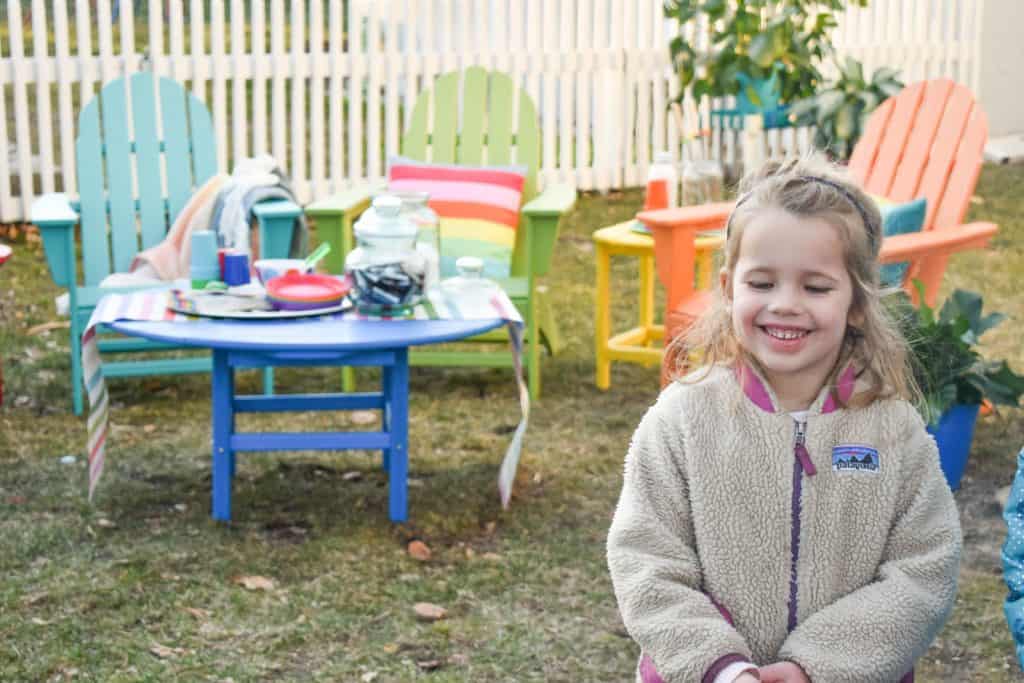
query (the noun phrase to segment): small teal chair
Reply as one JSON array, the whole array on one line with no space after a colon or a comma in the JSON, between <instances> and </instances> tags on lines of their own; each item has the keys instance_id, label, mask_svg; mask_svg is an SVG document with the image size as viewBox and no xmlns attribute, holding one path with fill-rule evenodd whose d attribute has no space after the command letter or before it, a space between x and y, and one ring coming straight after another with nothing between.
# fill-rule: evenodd
<instances>
[{"instance_id":1,"label":"small teal chair","mask_svg":"<svg viewBox=\"0 0 1024 683\"><path fill-rule=\"evenodd\" d=\"M115 272L127 272L136 253L160 243L194 191L217 172L215 137L210 114L202 102L173 80L143 72L109 82L80 113L75 147L79 200L73 203L62 193L43 195L32 204L31 221L39 228L50 272L57 285L69 291L72 402L75 415L83 412L81 337L96 302L106 293L132 291L124 288L99 288L102 279ZM299 206L279 198L256 205L254 212L259 221L262 254L268 257L287 257ZM205 372L211 369L210 356L103 362L105 377ZM108 333L99 343L100 352L151 352L179 348L135 339L113 338ZM80 225L80 250L75 245L75 225ZM264 373L265 387L272 382L269 368ZM129 121L135 135L129 136Z\"/></svg>"}]
</instances>

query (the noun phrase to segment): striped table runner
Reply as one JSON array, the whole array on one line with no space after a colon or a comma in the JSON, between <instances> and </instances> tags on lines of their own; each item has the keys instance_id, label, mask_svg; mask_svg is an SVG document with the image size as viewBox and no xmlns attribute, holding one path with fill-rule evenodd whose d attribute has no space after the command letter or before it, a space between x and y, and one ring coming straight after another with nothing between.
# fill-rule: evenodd
<instances>
[{"instance_id":1,"label":"striped table runner","mask_svg":"<svg viewBox=\"0 0 1024 683\"><path fill-rule=\"evenodd\" d=\"M89 473L88 495L91 501L104 466L106 444L109 432L109 400L98 346L97 327L120 320L143 321L180 321L184 324L197 318L178 313L167 307L175 292L167 290L147 290L128 294L110 294L102 298L93 312L82 338L83 381L87 392L90 406L87 424ZM523 321L518 311L503 291L496 289L483 296L477 291L464 296L446 296L433 289L408 318L423 320L434 319L488 319L499 318L506 322L512 347L514 368L521 410L521 418L509 444L499 470L497 483L502 507L508 507L529 415L529 398L522 370ZM378 319L352 312L323 316L323 319Z\"/></svg>"}]
</instances>

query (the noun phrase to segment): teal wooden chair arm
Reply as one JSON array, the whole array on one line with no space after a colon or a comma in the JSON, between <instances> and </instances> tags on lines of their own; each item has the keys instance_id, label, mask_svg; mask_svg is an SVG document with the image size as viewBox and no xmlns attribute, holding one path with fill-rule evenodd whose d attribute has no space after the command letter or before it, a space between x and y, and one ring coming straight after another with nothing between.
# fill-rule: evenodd
<instances>
[{"instance_id":1,"label":"teal wooden chair arm","mask_svg":"<svg viewBox=\"0 0 1024 683\"><path fill-rule=\"evenodd\" d=\"M370 205L371 195L385 188L385 184L362 184L353 188L336 194L326 199L311 203L305 207L306 216L314 218L318 240L329 243L332 249L324 259L325 266L330 273L339 273L343 271L345 256L355 247L352 229L354 221Z\"/></svg>"},{"instance_id":2,"label":"teal wooden chair arm","mask_svg":"<svg viewBox=\"0 0 1024 683\"><path fill-rule=\"evenodd\" d=\"M561 220L575 205L577 194L575 187L569 184L558 184L549 187L522 207L521 211L525 218L524 224L528 232L528 238L531 266L528 270L525 264L513 263L513 272L521 272L532 271L533 276L542 276L548 273L553 255Z\"/></svg>"},{"instance_id":3,"label":"teal wooden chair arm","mask_svg":"<svg viewBox=\"0 0 1024 683\"><path fill-rule=\"evenodd\" d=\"M295 221L302 213L301 208L293 202L285 199L275 199L261 202L254 205L252 211L258 220L260 235L261 254L269 258L281 258L288 257L294 229Z\"/></svg>"},{"instance_id":4,"label":"teal wooden chair arm","mask_svg":"<svg viewBox=\"0 0 1024 683\"><path fill-rule=\"evenodd\" d=\"M78 222L79 217L64 193L49 193L38 198L33 202L30 212L31 222L38 227L42 239L47 262L53 280L60 287L73 288L77 281L77 277L74 244L74 229Z\"/></svg>"}]
</instances>

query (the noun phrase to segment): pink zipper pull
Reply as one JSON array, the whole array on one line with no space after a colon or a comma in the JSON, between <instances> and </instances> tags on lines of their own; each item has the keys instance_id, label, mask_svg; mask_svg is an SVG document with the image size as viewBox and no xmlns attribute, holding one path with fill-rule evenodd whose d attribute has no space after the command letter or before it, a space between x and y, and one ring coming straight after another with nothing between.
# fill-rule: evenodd
<instances>
[{"instance_id":1,"label":"pink zipper pull","mask_svg":"<svg viewBox=\"0 0 1024 683\"><path fill-rule=\"evenodd\" d=\"M808 476L814 476L816 473L816 468L813 463L806 448L803 443L797 443L795 450L795 455L800 462L803 469Z\"/></svg>"}]
</instances>

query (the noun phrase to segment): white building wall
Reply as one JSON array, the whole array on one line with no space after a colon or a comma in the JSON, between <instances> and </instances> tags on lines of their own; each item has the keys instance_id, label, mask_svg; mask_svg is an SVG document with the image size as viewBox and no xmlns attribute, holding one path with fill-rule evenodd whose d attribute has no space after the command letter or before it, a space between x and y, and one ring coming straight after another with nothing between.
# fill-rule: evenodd
<instances>
[{"instance_id":1,"label":"white building wall","mask_svg":"<svg viewBox=\"0 0 1024 683\"><path fill-rule=\"evenodd\" d=\"M1024 133L1024 0L985 0L982 31L980 86L978 96L988 116L990 129L988 137L993 138L1015 133Z\"/></svg>"}]
</instances>

